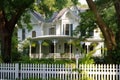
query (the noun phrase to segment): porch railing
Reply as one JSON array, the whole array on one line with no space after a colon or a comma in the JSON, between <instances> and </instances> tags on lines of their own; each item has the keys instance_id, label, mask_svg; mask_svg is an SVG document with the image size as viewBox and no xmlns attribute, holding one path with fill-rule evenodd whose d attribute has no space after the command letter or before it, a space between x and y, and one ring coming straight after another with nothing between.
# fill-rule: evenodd
<instances>
[{"instance_id":1,"label":"porch railing","mask_svg":"<svg viewBox=\"0 0 120 80\"><path fill-rule=\"evenodd\" d=\"M63 53L65 54L61 53L50 53L46 55L42 54L44 53L38 54L40 53L34 53L33 55L32 53L30 57L33 58L69 58L67 59L71 58L75 58L75 54L73 53ZM79 54L81 59L82 58L84 57L84 54Z\"/></svg>"}]
</instances>

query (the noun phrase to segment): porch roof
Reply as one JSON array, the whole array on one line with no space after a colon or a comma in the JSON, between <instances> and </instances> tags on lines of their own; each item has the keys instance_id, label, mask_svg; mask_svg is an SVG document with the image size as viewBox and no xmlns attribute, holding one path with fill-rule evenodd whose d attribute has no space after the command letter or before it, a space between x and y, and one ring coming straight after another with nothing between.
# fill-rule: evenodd
<instances>
[{"instance_id":1,"label":"porch roof","mask_svg":"<svg viewBox=\"0 0 120 80\"><path fill-rule=\"evenodd\" d=\"M79 38L77 37L76 37L65 35L46 35L42 36L34 37L30 40L38 41L39 40L53 40L55 39L60 40L64 40L73 39L74 39L74 40Z\"/></svg>"},{"instance_id":2,"label":"porch roof","mask_svg":"<svg viewBox=\"0 0 120 80\"><path fill-rule=\"evenodd\" d=\"M89 42L104 42L104 39L102 38L88 38L84 41Z\"/></svg>"}]
</instances>

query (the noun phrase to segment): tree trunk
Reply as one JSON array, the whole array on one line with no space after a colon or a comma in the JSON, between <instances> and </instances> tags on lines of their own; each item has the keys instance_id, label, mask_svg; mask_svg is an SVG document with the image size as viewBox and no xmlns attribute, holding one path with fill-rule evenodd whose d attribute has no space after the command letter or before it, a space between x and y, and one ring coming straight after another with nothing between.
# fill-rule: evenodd
<instances>
[{"instance_id":1,"label":"tree trunk","mask_svg":"<svg viewBox=\"0 0 120 80\"><path fill-rule=\"evenodd\" d=\"M12 36L11 33L9 33L5 28L1 30L4 30L2 31L1 42L1 46L2 50L1 48L2 52L1 50L2 56L3 61L8 63L11 62L11 40Z\"/></svg>"},{"instance_id":2,"label":"tree trunk","mask_svg":"<svg viewBox=\"0 0 120 80\"><path fill-rule=\"evenodd\" d=\"M11 62L11 46L12 32L13 32L11 29L11 32L8 28L8 24L9 26L10 24L9 25L5 19L5 15L4 17L3 11L0 11L0 31L1 45L1 53L3 61L7 63L10 62Z\"/></svg>"}]
</instances>

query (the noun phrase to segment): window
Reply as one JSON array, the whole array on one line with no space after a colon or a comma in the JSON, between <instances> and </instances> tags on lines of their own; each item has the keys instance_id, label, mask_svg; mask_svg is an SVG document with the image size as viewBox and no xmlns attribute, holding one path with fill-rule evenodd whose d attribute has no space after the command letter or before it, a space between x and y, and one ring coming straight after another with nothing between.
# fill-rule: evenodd
<instances>
[{"instance_id":1,"label":"window","mask_svg":"<svg viewBox=\"0 0 120 80\"><path fill-rule=\"evenodd\" d=\"M88 29L88 34L89 36L93 36L94 32L94 29L90 27Z\"/></svg>"},{"instance_id":2,"label":"window","mask_svg":"<svg viewBox=\"0 0 120 80\"><path fill-rule=\"evenodd\" d=\"M67 24L64 26L63 24L64 29L63 27L64 34L63 32L64 35L68 35L72 36L73 35L72 31L73 33L73 24Z\"/></svg>"},{"instance_id":3,"label":"window","mask_svg":"<svg viewBox=\"0 0 120 80\"><path fill-rule=\"evenodd\" d=\"M25 38L25 29L22 29L22 40L26 39Z\"/></svg>"},{"instance_id":4,"label":"window","mask_svg":"<svg viewBox=\"0 0 120 80\"><path fill-rule=\"evenodd\" d=\"M32 31L32 37L36 37L36 31Z\"/></svg>"},{"instance_id":5,"label":"window","mask_svg":"<svg viewBox=\"0 0 120 80\"><path fill-rule=\"evenodd\" d=\"M69 35L69 24L66 24L65 31L65 35Z\"/></svg>"},{"instance_id":6,"label":"window","mask_svg":"<svg viewBox=\"0 0 120 80\"><path fill-rule=\"evenodd\" d=\"M93 30L91 31L89 31L89 36L93 36L93 32L94 34Z\"/></svg>"},{"instance_id":7,"label":"window","mask_svg":"<svg viewBox=\"0 0 120 80\"><path fill-rule=\"evenodd\" d=\"M49 35L55 35L55 28L53 27L49 29Z\"/></svg>"}]
</instances>

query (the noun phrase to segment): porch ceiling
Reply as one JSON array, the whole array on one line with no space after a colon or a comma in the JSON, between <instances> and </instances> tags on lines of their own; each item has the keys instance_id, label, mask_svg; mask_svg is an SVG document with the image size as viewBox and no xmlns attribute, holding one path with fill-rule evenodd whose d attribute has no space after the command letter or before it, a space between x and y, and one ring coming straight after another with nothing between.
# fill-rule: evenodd
<instances>
[{"instance_id":1,"label":"porch ceiling","mask_svg":"<svg viewBox=\"0 0 120 80\"><path fill-rule=\"evenodd\" d=\"M65 35L45 35L43 36L34 37L31 39L36 41L41 40L52 40L56 39L60 40L60 39L64 40L73 39L78 39L78 37L73 37Z\"/></svg>"}]
</instances>

